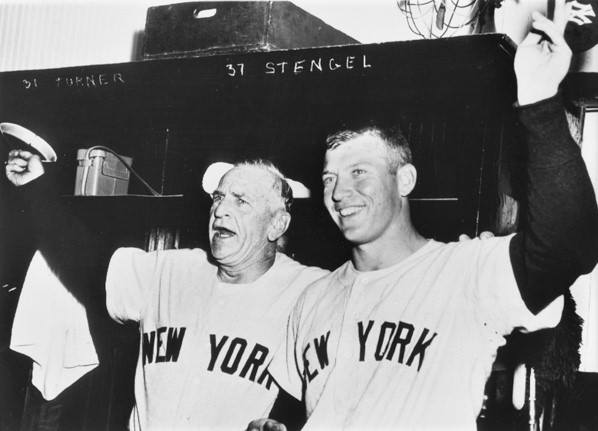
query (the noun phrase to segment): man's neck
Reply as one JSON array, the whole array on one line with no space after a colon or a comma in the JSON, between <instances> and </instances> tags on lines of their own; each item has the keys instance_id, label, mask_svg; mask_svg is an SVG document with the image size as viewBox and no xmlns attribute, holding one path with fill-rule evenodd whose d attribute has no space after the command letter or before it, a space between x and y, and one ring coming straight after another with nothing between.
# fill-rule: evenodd
<instances>
[{"instance_id":1,"label":"man's neck","mask_svg":"<svg viewBox=\"0 0 598 431\"><path fill-rule=\"evenodd\" d=\"M356 269L360 271L372 271L386 268L398 263L410 256L426 244L428 241L413 228L410 228L404 231L398 232L394 235L390 235L379 238L375 242L361 245L355 245L352 250L352 261Z\"/></svg>"},{"instance_id":2,"label":"man's neck","mask_svg":"<svg viewBox=\"0 0 598 431\"><path fill-rule=\"evenodd\" d=\"M269 270L274 264L276 257L276 252L269 254L258 260L245 265L237 266L218 265L218 273L217 273L219 280L225 283L238 284L245 284L254 282Z\"/></svg>"}]
</instances>

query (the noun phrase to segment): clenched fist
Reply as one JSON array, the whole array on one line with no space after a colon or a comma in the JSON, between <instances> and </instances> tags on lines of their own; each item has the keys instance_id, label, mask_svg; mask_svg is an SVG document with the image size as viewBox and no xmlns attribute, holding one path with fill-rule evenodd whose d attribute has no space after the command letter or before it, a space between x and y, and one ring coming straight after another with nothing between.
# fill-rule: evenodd
<instances>
[{"instance_id":1,"label":"clenched fist","mask_svg":"<svg viewBox=\"0 0 598 431\"><path fill-rule=\"evenodd\" d=\"M10 150L8 159L6 163L5 170L8 180L16 186L21 186L30 182L44 174L44 169L40 157L37 155L25 150Z\"/></svg>"}]
</instances>

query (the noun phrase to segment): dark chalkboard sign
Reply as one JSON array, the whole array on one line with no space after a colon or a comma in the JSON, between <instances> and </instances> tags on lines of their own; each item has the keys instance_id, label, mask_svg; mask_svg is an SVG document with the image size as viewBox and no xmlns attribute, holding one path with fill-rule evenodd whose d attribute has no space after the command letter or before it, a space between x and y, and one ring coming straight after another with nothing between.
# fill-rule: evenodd
<instances>
[{"instance_id":1,"label":"dark chalkboard sign","mask_svg":"<svg viewBox=\"0 0 598 431\"><path fill-rule=\"evenodd\" d=\"M319 196L323 140L327 132L348 118L384 116L401 123L412 144L420 181L412 196L416 222L424 234L447 240L454 239L461 232L473 233L492 227L496 217L498 161L501 143L510 136L508 119L515 93L512 66L513 49L509 41L502 35L483 35L449 39L292 50L187 59L164 60L7 73L0 74L0 121L22 124L52 144L59 156L55 169L62 194L73 194L77 149L103 144L134 159L134 167L158 190L167 194L183 194L194 203L184 215L184 204L172 215L172 223L196 227L203 220L190 213L192 208L199 213L207 212L207 200L199 186L204 169L213 161L234 161L246 158L267 158L279 165L285 174L303 182L314 192L312 200L297 205L300 215L294 220L292 233L298 240L296 252L309 263L332 265L345 258L328 258L328 247L313 246L323 239L339 241L321 208ZM130 193L147 193L134 180L130 187ZM325 250L320 257L310 249Z\"/></svg>"}]
</instances>

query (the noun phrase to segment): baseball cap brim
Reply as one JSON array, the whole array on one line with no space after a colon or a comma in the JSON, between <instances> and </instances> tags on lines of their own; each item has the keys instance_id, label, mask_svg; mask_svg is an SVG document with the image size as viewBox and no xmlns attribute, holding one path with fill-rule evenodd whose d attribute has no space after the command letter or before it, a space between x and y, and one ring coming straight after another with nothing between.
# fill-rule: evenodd
<instances>
[{"instance_id":1,"label":"baseball cap brim","mask_svg":"<svg viewBox=\"0 0 598 431\"><path fill-rule=\"evenodd\" d=\"M211 195L217 188L222 178L228 171L234 167L234 164L223 162L214 162L206 170L203 176L202 183L202 187L205 192ZM301 182L293 180L289 178L285 178L292 190L293 194L293 198L297 199L308 198L311 196L310 190L304 185Z\"/></svg>"}]
</instances>

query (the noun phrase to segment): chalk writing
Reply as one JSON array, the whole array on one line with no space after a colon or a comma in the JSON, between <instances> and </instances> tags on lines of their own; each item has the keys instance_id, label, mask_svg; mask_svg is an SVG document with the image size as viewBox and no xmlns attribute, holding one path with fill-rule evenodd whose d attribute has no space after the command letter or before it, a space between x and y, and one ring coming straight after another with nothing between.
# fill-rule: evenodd
<instances>
[{"instance_id":1,"label":"chalk writing","mask_svg":"<svg viewBox=\"0 0 598 431\"><path fill-rule=\"evenodd\" d=\"M41 78L35 77L22 78L21 83L25 90L31 90L51 86L58 88L99 88L118 85L124 85L126 82L123 74L118 71L113 73L102 73L79 75L66 76L46 77Z\"/></svg>"},{"instance_id":2,"label":"chalk writing","mask_svg":"<svg viewBox=\"0 0 598 431\"><path fill-rule=\"evenodd\" d=\"M323 58L321 57L310 59L301 59L293 61L287 61L277 62L269 61L265 63L264 73L270 75L278 74L279 75L292 73L296 75L306 72L312 73L317 72L342 70L361 69L367 69L372 67L364 53L361 57L352 56Z\"/></svg>"},{"instance_id":3,"label":"chalk writing","mask_svg":"<svg viewBox=\"0 0 598 431\"><path fill-rule=\"evenodd\" d=\"M245 67L244 63L239 63L237 64L226 64L227 72L228 75L232 77L237 75L242 76L244 75L244 67Z\"/></svg>"},{"instance_id":4,"label":"chalk writing","mask_svg":"<svg viewBox=\"0 0 598 431\"><path fill-rule=\"evenodd\" d=\"M22 79L22 83L25 89L27 90L31 89L36 88L38 87L38 83L37 78L36 78L29 79Z\"/></svg>"},{"instance_id":5,"label":"chalk writing","mask_svg":"<svg viewBox=\"0 0 598 431\"><path fill-rule=\"evenodd\" d=\"M372 64L369 61L366 54L357 56L351 55L336 57L328 57L306 58L284 61L266 61L262 70L265 75L298 75L304 73L318 73L357 69L363 70L372 68ZM244 62L235 64L230 63L225 65L227 76L236 77L244 76L246 70Z\"/></svg>"},{"instance_id":6,"label":"chalk writing","mask_svg":"<svg viewBox=\"0 0 598 431\"><path fill-rule=\"evenodd\" d=\"M103 73L83 75L65 76L59 76L55 78L55 86L58 88L96 88L114 85L121 85L126 83L122 73L118 72L114 73Z\"/></svg>"}]
</instances>

